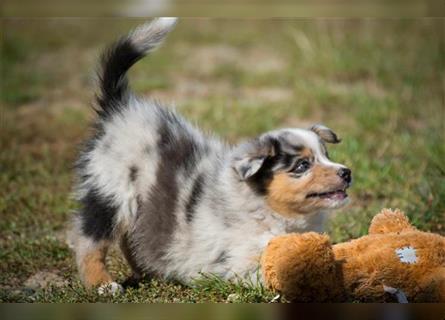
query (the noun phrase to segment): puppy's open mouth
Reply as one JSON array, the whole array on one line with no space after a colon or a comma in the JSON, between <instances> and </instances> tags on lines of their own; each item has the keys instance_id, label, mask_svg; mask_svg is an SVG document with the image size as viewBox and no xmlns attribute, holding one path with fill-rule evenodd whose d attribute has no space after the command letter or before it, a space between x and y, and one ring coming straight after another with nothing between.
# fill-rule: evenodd
<instances>
[{"instance_id":1,"label":"puppy's open mouth","mask_svg":"<svg viewBox=\"0 0 445 320\"><path fill-rule=\"evenodd\" d=\"M334 191L319 193L311 193L306 196L306 198L318 198L336 200L342 200L348 197L348 196L346 192L346 188L342 189L339 189Z\"/></svg>"}]
</instances>

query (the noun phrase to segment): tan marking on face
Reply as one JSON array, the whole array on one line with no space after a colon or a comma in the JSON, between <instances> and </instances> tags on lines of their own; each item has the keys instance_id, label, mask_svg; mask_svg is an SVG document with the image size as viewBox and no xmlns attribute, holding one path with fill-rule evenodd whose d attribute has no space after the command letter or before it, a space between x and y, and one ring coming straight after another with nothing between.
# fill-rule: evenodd
<instances>
[{"instance_id":1,"label":"tan marking on face","mask_svg":"<svg viewBox=\"0 0 445 320\"><path fill-rule=\"evenodd\" d=\"M317 209L323 208L322 199L314 198L305 198L309 193L320 193L330 191L342 187L343 182L337 174L337 168L315 164L305 175L299 178L293 178L287 173L282 172L274 175L268 186L268 195L266 201L271 208L278 213L286 217L291 217L300 214L310 213Z\"/></svg>"},{"instance_id":2,"label":"tan marking on face","mask_svg":"<svg viewBox=\"0 0 445 320\"><path fill-rule=\"evenodd\" d=\"M311 149L306 147L300 152L298 157L301 158L305 158L309 159L313 158L313 153Z\"/></svg>"},{"instance_id":3,"label":"tan marking on face","mask_svg":"<svg viewBox=\"0 0 445 320\"><path fill-rule=\"evenodd\" d=\"M89 288L102 284L111 282L112 280L106 269L105 263L106 249L102 248L92 251L85 255L80 263L80 271L82 279L86 287Z\"/></svg>"}]
</instances>

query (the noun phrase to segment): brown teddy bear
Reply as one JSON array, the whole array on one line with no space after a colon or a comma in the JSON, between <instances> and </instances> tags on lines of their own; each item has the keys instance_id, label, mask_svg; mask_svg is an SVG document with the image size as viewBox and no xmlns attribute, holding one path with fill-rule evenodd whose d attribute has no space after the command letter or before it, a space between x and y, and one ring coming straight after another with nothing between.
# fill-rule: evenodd
<instances>
[{"instance_id":1,"label":"brown teddy bear","mask_svg":"<svg viewBox=\"0 0 445 320\"><path fill-rule=\"evenodd\" d=\"M405 215L399 210L384 209L373 218L368 235L348 242L332 245L328 236L311 232L302 234L289 234L275 238L270 241L261 258L261 266L264 279L268 287L283 294L288 300L301 302L348 301L360 301L375 302L394 301L394 295L399 302L445 302L445 237L436 234L421 232L411 225Z\"/></svg>"}]
</instances>

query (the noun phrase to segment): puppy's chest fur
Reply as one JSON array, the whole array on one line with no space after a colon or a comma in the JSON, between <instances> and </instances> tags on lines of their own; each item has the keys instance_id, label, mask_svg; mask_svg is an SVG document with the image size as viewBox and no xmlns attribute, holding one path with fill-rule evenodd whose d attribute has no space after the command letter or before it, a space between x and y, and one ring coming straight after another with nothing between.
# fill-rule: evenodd
<instances>
[{"instance_id":1,"label":"puppy's chest fur","mask_svg":"<svg viewBox=\"0 0 445 320\"><path fill-rule=\"evenodd\" d=\"M139 270L167 277L173 277L187 281L203 272L214 273L226 278L255 272L263 248L273 236L293 231L313 230L322 225L323 214L313 214L289 221L270 211L261 196L236 179L230 166L231 149L218 140L206 136L172 112L151 102L134 99L121 112L106 120L98 123L99 133L89 141L79 160L78 169L81 178L77 192L79 200L95 203L98 210L105 211L104 218L112 216L113 224L109 236L126 235L129 251ZM89 237L103 238L104 227L100 216L96 215L96 221L87 222Z\"/></svg>"}]
</instances>

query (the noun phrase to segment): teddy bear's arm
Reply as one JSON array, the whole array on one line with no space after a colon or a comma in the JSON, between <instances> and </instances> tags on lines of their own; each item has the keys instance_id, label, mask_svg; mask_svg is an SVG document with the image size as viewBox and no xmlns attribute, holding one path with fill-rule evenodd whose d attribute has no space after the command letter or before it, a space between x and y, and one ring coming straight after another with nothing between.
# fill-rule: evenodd
<instances>
[{"instance_id":1,"label":"teddy bear's arm","mask_svg":"<svg viewBox=\"0 0 445 320\"><path fill-rule=\"evenodd\" d=\"M290 234L277 237L271 240L263 253L261 261L262 272L266 286L275 291L282 293L287 299L297 302L310 302L341 301L342 297L343 289L342 283L338 277L335 258L329 238L327 235L318 234L314 232L309 232L302 234Z\"/></svg>"}]
</instances>

